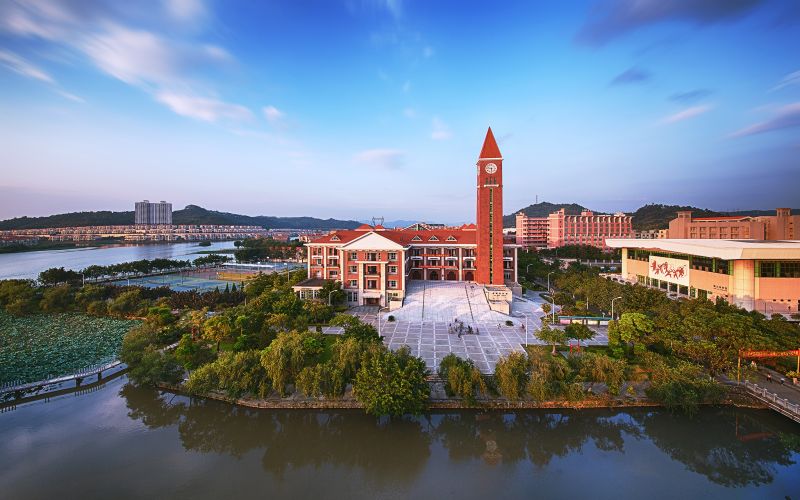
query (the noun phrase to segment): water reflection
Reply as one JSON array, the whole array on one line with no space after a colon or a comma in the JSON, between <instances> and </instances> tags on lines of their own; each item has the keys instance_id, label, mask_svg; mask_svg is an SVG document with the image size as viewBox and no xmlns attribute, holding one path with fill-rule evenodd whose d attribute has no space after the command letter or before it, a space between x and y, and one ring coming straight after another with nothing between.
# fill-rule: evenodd
<instances>
[{"instance_id":1,"label":"water reflection","mask_svg":"<svg viewBox=\"0 0 800 500\"><path fill-rule=\"evenodd\" d=\"M740 487L771 483L779 469L795 464L800 447L800 436L797 425L770 412L740 411L728 407L705 409L692 419L660 410L588 411L455 412L433 413L420 418L393 420L372 418L358 411L310 411L302 410L268 411L233 407L217 402L159 393L126 385L119 394L126 400L129 416L152 428L177 425L181 443L186 450L227 454L239 458L254 450L263 450L261 463L265 471L281 478L289 470L309 466L317 468L327 465L361 468L372 481L406 481L419 475L437 450L442 450L452 463L483 464L493 467L520 464L542 469L557 459L586 452L622 454L634 443L652 444L673 460L717 484L728 487ZM651 446L648 450L654 459L659 453Z\"/></svg>"}]
</instances>

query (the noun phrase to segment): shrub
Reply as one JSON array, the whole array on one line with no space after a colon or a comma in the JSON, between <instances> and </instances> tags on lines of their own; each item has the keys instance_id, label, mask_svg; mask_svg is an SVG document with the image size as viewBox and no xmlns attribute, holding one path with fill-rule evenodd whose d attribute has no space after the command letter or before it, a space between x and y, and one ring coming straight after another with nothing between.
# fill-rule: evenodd
<instances>
[{"instance_id":1,"label":"shrub","mask_svg":"<svg viewBox=\"0 0 800 500\"><path fill-rule=\"evenodd\" d=\"M506 320L505 322L506 326L512 326L514 325L513 321L509 320Z\"/></svg>"},{"instance_id":2,"label":"shrub","mask_svg":"<svg viewBox=\"0 0 800 500\"><path fill-rule=\"evenodd\" d=\"M389 315L387 319L387 321L392 322L396 321L395 320L395 317L393 315Z\"/></svg>"},{"instance_id":3,"label":"shrub","mask_svg":"<svg viewBox=\"0 0 800 500\"><path fill-rule=\"evenodd\" d=\"M210 348L204 344L193 340L190 334L184 334L181 338L179 344L175 350L175 355L177 360L185 369L190 371L198 369L201 366L214 360L214 355Z\"/></svg>"},{"instance_id":4,"label":"shrub","mask_svg":"<svg viewBox=\"0 0 800 500\"><path fill-rule=\"evenodd\" d=\"M580 358L574 358L574 363L581 379L587 381L604 383L608 388L610 394L615 396L619 395L621 385L625 379L626 365L625 361L612 358L604 355L587 352L583 354Z\"/></svg>"},{"instance_id":5,"label":"shrub","mask_svg":"<svg viewBox=\"0 0 800 500\"><path fill-rule=\"evenodd\" d=\"M72 307L74 300L71 288L69 285L59 285L44 290L40 304L40 308L44 311L50 313L55 313L68 311Z\"/></svg>"},{"instance_id":6,"label":"shrub","mask_svg":"<svg viewBox=\"0 0 800 500\"><path fill-rule=\"evenodd\" d=\"M273 388L282 396L286 396L286 385L293 382L303 367L306 359L306 353L302 335L296 332L280 332L271 344L261 352L261 363L272 382Z\"/></svg>"}]
</instances>

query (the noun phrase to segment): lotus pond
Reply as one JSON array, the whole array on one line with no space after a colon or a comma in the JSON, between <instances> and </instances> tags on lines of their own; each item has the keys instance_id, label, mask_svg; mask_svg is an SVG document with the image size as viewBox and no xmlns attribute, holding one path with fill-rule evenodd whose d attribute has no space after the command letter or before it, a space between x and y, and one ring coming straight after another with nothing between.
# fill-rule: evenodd
<instances>
[{"instance_id":1,"label":"lotus pond","mask_svg":"<svg viewBox=\"0 0 800 500\"><path fill-rule=\"evenodd\" d=\"M125 334L140 322L133 320L124 320L71 313L57 314L39 314L23 317L15 317L0 310L0 383L13 381L30 382L71 373L90 365L108 362L115 359Z\"/></svg>"}]
</instances>

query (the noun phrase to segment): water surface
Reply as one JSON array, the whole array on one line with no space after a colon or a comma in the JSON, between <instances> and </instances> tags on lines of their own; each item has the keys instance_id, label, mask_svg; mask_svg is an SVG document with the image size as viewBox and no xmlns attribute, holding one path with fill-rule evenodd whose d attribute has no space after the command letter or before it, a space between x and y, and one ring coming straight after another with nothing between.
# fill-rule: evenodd
<instances>
[{"instance_id":1,"label":"water surface","mask_svg":"<svg viewBox=\"0 0 800 500\"><path fill-rule=\"evenodd\" d=\"M238 498L616 498L800 498L800 426L770 411L709 407L692 419L660 410L595 411L435 412L419 418L375 419L358 411L254 410L134 388L122 377L93 392L29 404L0 414L0 490L5 498Z\"/></svg>"},{"instance_id":2,"label":"water surface","mask_svg":"<svg viewBox=\"0 0 800 500\"><path fill-rule=\"evenodd\" d=\"M211 246L201 247L198 242L145 244L133 245L110 245L94 247L0 254L0 279L35 279L41 271L55 267L62 267L73 270L80 270L92 265L108 265L144 259L150 260L160 258L180 260L192 260L202 255L197 252L233 248L233 241L212 242Z\"/></svg>"}]
</instances>

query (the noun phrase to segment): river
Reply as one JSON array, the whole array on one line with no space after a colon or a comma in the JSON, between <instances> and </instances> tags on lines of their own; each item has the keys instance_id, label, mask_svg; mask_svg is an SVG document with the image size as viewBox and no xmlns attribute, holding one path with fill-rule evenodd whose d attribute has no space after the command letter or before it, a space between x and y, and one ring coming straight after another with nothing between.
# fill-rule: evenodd
<instances>
[{"instance_id":1,"label":"river","mask_svg":"<svg viewBox=\"0 0 800 500\"><path fill-rule=\"evenodd\" d=\"M419 418L377 419L357 411L255 410L132 387L123 376L85 394L60 396L0 413L0 490L5 498L428 498L610 498L798 498L800 494L800 426L770 411L720 407L706 408L692 418L658 409L597 410L539 410L504 412L455 411L435 412Z\"/></svg>"},{"instance_id":2,"label":"river","mask_svg":"<svg viewBox=\"0 0 800 500\"><path fill-rule=\"evenodd\" d=\"M57 250L51 250L0 254L0 279L35 279L41 271L55 267L63 267L74 270L80 270L92 265L107 265L138 260L164 258L180 260L192 260L202 255L199 251L217 250L233 248L233 241L213 242L209 247L201 247L197 242L129 245L125 244Z\"/></svg>"}]
</instances>

